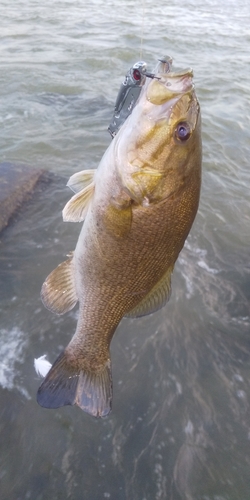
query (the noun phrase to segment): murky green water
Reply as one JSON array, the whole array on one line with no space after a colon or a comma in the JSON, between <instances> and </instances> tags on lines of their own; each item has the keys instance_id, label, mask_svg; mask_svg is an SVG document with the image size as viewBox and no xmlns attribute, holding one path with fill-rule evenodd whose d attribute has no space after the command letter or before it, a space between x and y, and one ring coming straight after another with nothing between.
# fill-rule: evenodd
<instances>
[{"instance_id":1,"label":"murky green water","mask_svg":"<svg viewBox=\"0 0 250 500\"><path fill-rule=\"evenodd\" d=\"M49 499L102 500L248 500L250 496L250 360L249 296L250 201L249 190L250 113L249 94L250 5L248 0L170 2L146 0L142 3L128 1L100 0L42 1L35 0L10 2L2 0L0 71L1 161L10 161L47 169L57 176L48 186L42 185L35 198L19 212L13 224L2 233L0 239L0 330L1 500ZM114 391L113 413L105 420L95 420L74 407L52 411L39 408L35 399L39 380L33 368L33 359L47 352L51 363L69 340L75 328L77 315L75 311L63 317L54 316L42 306L39 295L43 279L74 247L81 226L62 222L61 210L71 193L65 186L67 178L75 171L96 166L110 141L107 131L119 85L129 66L140 58L141 31L144 30L143 57L152 68L157 57L167 53L173 56L178 66L192 66L202 110L204 155L202 196L198 216L174 271L172 300L164 309L149 317L138 320L122 320L112 344Z\"/></svg>"}]
</instances>

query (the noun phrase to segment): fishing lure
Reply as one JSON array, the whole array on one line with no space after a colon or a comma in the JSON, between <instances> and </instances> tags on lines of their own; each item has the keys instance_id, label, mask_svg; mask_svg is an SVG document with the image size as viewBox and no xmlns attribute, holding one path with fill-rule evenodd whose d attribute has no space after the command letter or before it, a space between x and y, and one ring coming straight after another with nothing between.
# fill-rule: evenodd
<instances>
[{"instance_id":1,"label":"fishing lure","mask_svg":"<svg viewBox=\"0 0 250 500\"><path fill-rule=\"evenodd\" d=\"M132 111L135 106L140 94L142 87L144 84L147 77L152 79L157 78L154 73L149 73L147 70L147 63L144 61L137 61L129 70L126 75L124 80L119 89L116 101L112 120L108 128L112 138L116 135L120 128ZM166 73L170 71L172 60L170 56L163 59L159 59L160 63L164 63L165 67L164 72Z\"/></svg>"}]
</instances>

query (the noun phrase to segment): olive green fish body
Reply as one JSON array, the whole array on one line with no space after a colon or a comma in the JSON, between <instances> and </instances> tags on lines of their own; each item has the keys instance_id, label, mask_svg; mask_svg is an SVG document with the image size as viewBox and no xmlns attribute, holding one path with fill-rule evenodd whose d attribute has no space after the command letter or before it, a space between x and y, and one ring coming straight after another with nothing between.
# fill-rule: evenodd
<instances>
[{"instance_id":1,"label":"olive green fish body","mask_svg":"<svg viewBox=\"0 0 250 500\"><path fill-rule=\"evenodd\" d=\"M49 309L61 314L71 309L79 300L79 317L76 332L65 350L55 362L38 391L38 402L43 406L53 408L67 404L76 404L92 415L103 416L109 413L111 407L112 391L109 346L117 326L123 316L139 317L158 310L169 300L171 289L171 275L176 261L191 227L198 208L201 176L201 146L199 105L192 84L192 73L188 71L181 73L159 74L159 80L147 82L143 88L137 105L109 147L96 171L84 171L72 176L68 184L76 193L66 206L63 213L64 220L85 220L73 255L50 274L43 286L41 295L44 303Z\"/></svg>"}]
</instances>

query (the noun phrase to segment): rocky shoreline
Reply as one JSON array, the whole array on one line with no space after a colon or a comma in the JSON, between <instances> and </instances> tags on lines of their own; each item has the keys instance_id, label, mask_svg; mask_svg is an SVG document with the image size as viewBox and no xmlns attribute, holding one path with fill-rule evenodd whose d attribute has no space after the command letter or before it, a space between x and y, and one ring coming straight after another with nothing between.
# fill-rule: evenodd
<instances>
[{"instance_id":1,"label":"rocky shoreline","mask_svg":"<svg viewBox=\"0 0 250 500\"><path fill-rule=\"evenodd\" d=\"M32 197L38 185L39 181L49 178L49 172L41 169L35 169L29 166L20 164L15 164L8 162L0 163L0 232L7 227L18 210L26 201Z\"/></svg>"}]
</instances>

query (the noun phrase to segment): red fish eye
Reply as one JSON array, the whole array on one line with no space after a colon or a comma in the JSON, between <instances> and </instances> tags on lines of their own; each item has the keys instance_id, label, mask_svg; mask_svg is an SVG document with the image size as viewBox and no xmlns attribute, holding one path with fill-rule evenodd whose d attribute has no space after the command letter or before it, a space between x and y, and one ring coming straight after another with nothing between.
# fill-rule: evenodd
<instances>
[{"instance_id":1,"label":"red fish eye","mask_svg":"<svg viewBox=\"0 0 250 500\"><path fill-rule=\"evenodd\" d=\"M190 138L191 132L189 124L186 122L180 122L177 126L176 130L175 131L176 138L183 142Z\"/></svg>"},{"instance_id":2,"label":"red fish eye","mask_svg":"<svg viewBox=\"0 0 250 500\"><path fill-rule=\"evenodd\" d=\"M133 76L134 80L139 81L140 81L141 77L141 74L139 70L138 69L134 69L133 72Z\"/></svg>"}]
</instances>

